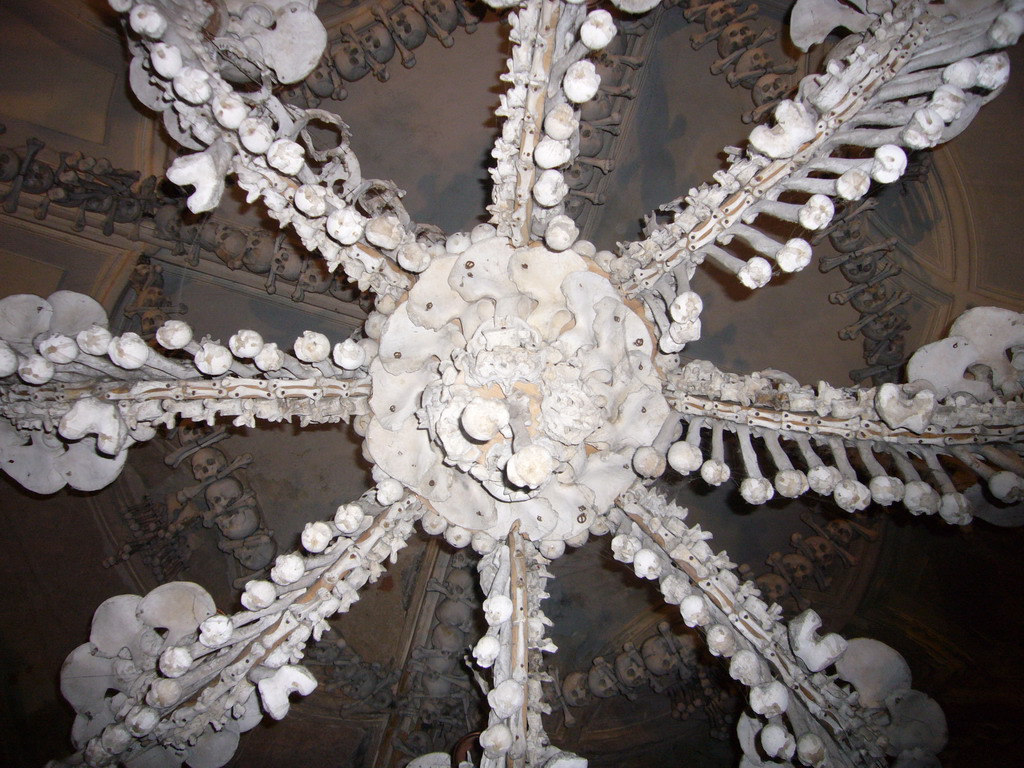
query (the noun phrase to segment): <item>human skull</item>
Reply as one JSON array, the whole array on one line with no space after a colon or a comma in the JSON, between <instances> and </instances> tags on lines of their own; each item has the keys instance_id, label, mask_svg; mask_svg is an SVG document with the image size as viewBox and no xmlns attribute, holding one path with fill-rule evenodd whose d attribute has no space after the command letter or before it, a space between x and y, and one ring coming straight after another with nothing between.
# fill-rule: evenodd
<instances>
[{"instance_id":1,"label":"human skull","mask_svg":"<svg viewBox=\"0 0 1024 768\"><path fill-rule=\"evenodd\" d=\"M790 81L786 76L772 73L760 75L752 89L752 98L756 106L763 106L781 99L790 88Z\"/></svg>"},{"instance_id":2,"label":"human skull","mask_svg":"<svg viewBox=\"0 0 1024 768\"><path fill-rule=\"evenodd\" d=\"M277 249L271 261L271 273L277 277L290 282L296 281L303 268L303 258L299 252L283 243Z\"/></svg>"},{"instance_id":3,"label":"human skull","mask_svg":"<svg viewBox=\"0 0 1024 768\"><path fill-rule=\"evenodd\" d=\"M227 465L227 460L223 452L216 448L207 447L200 449L193 454L191 460L191 466L194 478L200 482L214 479Z\"/></svg>"},{"instance_id":4,"label":"human skull","mask_svg":"<svg viewBox=\"0 0 1024 768\"><path fill-rule=\"evenodd\" d=\"M666 639L658 634L645 640L641 647L641 654L645 665L650 673L656 676L663 676L674 670L680 663L679 657L671 647Z\"/></svg>"},{"instance_id":5,"label":"human skull","mask_svg":"<svg viewBox=\"0 0 1024 768\"><path fill-rule=\"evenodd\" d=\"M763 73L772 66L772 62L766 51L759 46L748 50L740 57L735 66L735 74L742 79L755 73Z\"/></svg>"},{"instance_id":6,"label":"human skull","mask_svg":"<svg viewBox=\"0 0 1024 768\"><path fill-rule=\"evenodd\" d=\"M866 237L860 217L850 217L839 223L830 235L830 242L835 249L842 253L850 253L863 246Z\"/></svg>"},{"instance_id":7,"label":"human skull","mask_svg":"<svg viewBox=\"0 0 1024 768\"><path fill-rule=\"evenodd\" d=\"M445 583L453 599L462 599L471 598L474 585L474 579L468 568L453 568L448 574Z\"/></svg>"},{"instance_id":8,"label":"human skull","mask_svg":"<svg viewBox=\"0 0 1024 768\"><path fill-rule=\"evenodd\" d=\"M248 271L258 274L264 274L269 271L274 256L276 245L276 237L271 233L264 230L257 230L250 235L248 242L248 246L243 257L243 264Z\"/></svg>"},{"instance_id":9,"label":"human skull","mask_svg":"<svg viewBox=\"0 0 1024 768\"><path fill-rule=\"evenodd\" d=\"M466 644L465 634L459 629L443 624L438 624L431 633L431 643L433 648L446 654L451 655L462 651Z\"/></svg>"},{"instance_id":10,"label":"human skull","mask_svg":"<svg viewBox=\"0 0 1024 768\"><path fill-rule=\"evenodd\" d=\"M435 615L439 622L446 625L453 626L466 626L472 621L473 609L466 603L458 600L446 599L441 601L436 610Z\"/></svg>"},{"instance_id":11,"label":"human skull","mask_svg":"<svg viewBox=\"0 0 1024 768\"><path fill-rule=\"evenodd\" d=\"M588 676L581 672L572 672L565 677L562 683L562 694L567 704L574 707L582 706L587 703L590 693L588 686Z\"/></svg>"},{"instance_id":12,"label":"human skull","mask_svg":"<svg viewBox=\"0 0 1024 768\"><path fill-rule=\"evenodd\" d=\"M242 266L243 258L247 244L245 235L242 231L227 225L220 225L217 230L213 250L220 260L233 270Z\"/></svg>"},{"instance_id":13,"label":"human skull","mask_svg":"<svg viewBox=\"0 0 1024 768\"><path fill-rule=\"evenodd\" d=\"M234 555L241 565L249 570L258 571L267 567L275 559L277 552L277 544L267 533L257 533L244 540L242 546L234 551Z\"/></svg>"},{"instance_id":14,"label":"human skull","mask_svg":"<svg viewBox=\"0 0 1024 768\"><path fill-rule=\"evenodd\" d=\"M205 490L205 499L212 514L219 515L226 513L231 505L243 496L244 490L242 485L236 478L229 476L212 482Z\"/></svg>"},{"instance_id":15,"label":"human skull","mask_svg":"<svg viewBox=\"0 0 1024 768\"><path fill-rule=\"evenodd\" d=\"M167 313L160 309L147 309L141 313L140 320L141 324L140 335L145 338L152 338L156 332L168 319Z\"/></svg>"},{"instance_id":16,"label":"human skull","mask_svg":"<svg viewBox=\"0 0 1024 768\"><path fill-rule=\"evenodd\" d=\"M221 533L225 538L236 541L245 539L256 532L260 524L260 518L255 508L249 504L245 504L227 514L217 517L215 521Z\"/></svg>"},{"instance_id":17,"label":"human skull","mask_svg":"<svg viewBox=\"0 0 1024 768\"><path fill-rule=\"evenodd\" d=\"M831 540L838 546L847 547L851 544L854 537L854 530L848 521L840 519L835 519L828 522L825 527L826 533Z\"/></svg>"},{"instance_id":18,"label":"human skull","mask_svg":"<svg viewBox=\"0 0 1024 768\"><path fill-rule=\"evenodd\" d=\"M810 560L802 554L798 553L790 553L782 556L782 566L789 575L794 583L799 587L810 576L813 570L813 566Z\"/></svg>"},{"instance_id":19,"label":"human skull","mask_svg":"<svg viewBox=\"0 0 1024 768\"><path fill-rule=\"evenodd\" d=\"M597 657L588 673L587 681L590 691L599 698L609 698L619 693L619 685L615 674L610 664L601 657Z\"/></svg>"},{"instance_id":20,"label":"human skull","mask_svg":"<svg viewBox=\"0 0 1024 768\"><path fill-rule=\"evenodd\" d=\"M210 428L205 424L186 419L180 422L178 426L176 435L179 443L182 447L195 443L210 432Z\"/></svg>"},{"instance_id":21,"label":"human skull","mask_svg":"<svg viewBox=\"0 0 1024 768\"><path fill-rule=\"evenodd\" d=\"M811 536L804 540L810 552L814 562L827 569L832 565L835 555L835 549L832 543L827 539L821 536Z\"/></svg>"},{"instance_id":22,"label":"human skull","mask_svg":"<svg viewBox=\"0 0 1024 768\"><path fill-rule=\"evenodd\" d=\"M757 36L754 30L748 23L740 21L729 24L724 30L718 40L718 51L720 56L725 57L735 52L748 47L754 42Z\"/></svg>"},{"instance_id":23,"label":"human skull","mask_svg":"<svg viewBox=\"0 0 1024 768\"><path fill-rule=\"evenodd\" d=\"M332 74L332 67L328 59L322 58L313 71L304 81L310 92L320 99L330 98L334 92L335 86Z\"/></svg>"},{"instance_id":24,"label":"human skull","mask_svg":"<svg viewBox=\"0 0 1024 768\"><path fill-rule=\"evenodd\" d=\"M736 16L738 12L738 7L733 0L718 0L709 5L705 11L705 29L708 31L721 28L730 23Z\"/></svg>"},{"instance_id":25,"label":"human skull","mask_svg":"<svg viewBox=\"0 0 1024 768\"><path fill-rule=\"evenodd\" d=\"M787 597L789 593L789 586L785 579L779 575L774 573L768 573L757 577L755 582L769 604L774 603L779 603Z\"/></svg>"},{"instance_id":26,"label":"human skull","mask_svg":"<svg viewBox=\"0 0 1024 768\"><path fill-rule=\"evenodd\" d=\"M627 688L634 688L644 683L647 678L647 672L644 665L644 661L632 643L626 643L623 652L618 655L615 660L615 672L620 682Z\"/></svg>"}]
</instances>

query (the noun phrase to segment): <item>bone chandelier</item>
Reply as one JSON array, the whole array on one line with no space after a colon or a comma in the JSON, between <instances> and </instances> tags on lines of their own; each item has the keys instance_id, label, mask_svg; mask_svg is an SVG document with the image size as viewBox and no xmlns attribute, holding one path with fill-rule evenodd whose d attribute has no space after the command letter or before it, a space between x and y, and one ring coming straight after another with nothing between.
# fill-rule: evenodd
<instances>
[{"instance_id":1,"label":"bone chandelier","mask_svg":"<svg viewBox=\"0 0 1024 768\"><path fill-rule=\"evenodd\" d=\"M921 349L908 364L909 384L863 389L801 386L782 374L730 375L703 361L681 366L675 354L700 335L701 298L688 287L695 270L707 261L754 289L810 263L807 240L778 241L756 227L763 216L815 230L829 225L835 200L857 200L871 185L899 179L909 150L927 148L956 136L1008 79L1008 46L1024 31L1021 1L934 5L918 2L799 0L793 15L794 41L806 48L839 26L860 31L836 46L822 74L803 78L797 95L776 107L773 125L754 128L747 150L728 148L729 167L669 208L675 215L613 253L584 242L562 206L568 190L562 172L578 150L578 106L595 96L600 81L590 57L616 34L610 13L563 0L509 1L512 49L499 110L490 223L448 236L410 220L392 183L363 179L341 122L329 113L283 105L272 87L304 78L319 61L326 38L311 1L110 0L129 27L132 89L191 153L173 162L167 176L194 189L188 205L196 213L216 207L228 175L331 265L377 296L363 335L333 345L321 334L306 331L289 354L251 331L238 331L227 345L202 341L182 321L168 321L157 334L164 356L130 333L112 337L96 302L75 294L11 297L0 302L0 374L4 379L0 448L4 469L31 491L97 490L117 477L130 446L181 420L232 417L235 425L299 418L302 425L352 420L374 465L375 489L302 532L303 551L279 556L268 579L248 582L239 614L222 616L199 586L182 582L108 600L96 610L90 639L71 654L62 671L62 690L77 712L73 764L216 767L230 760L242 731L288 712L290 693L310 694L317 682L300 663L304 650L405 545L414 525L478 552L488 630L471 651L488 680L489 725L480 737L484 766L584 766L587 762L552 745L544 733L541 652L552 650L541 605L550 561L594 534L611 533L613 555L658 586L749 691L749 710L737 724L745 765L863 766L936 764L946 725L937 704L911 687L905 661L881 642L817 635L821 620L811 609L787 623L686 518L686 512L647 487L670 466L716 485L739 473L743 498L752 505L813 490L853 513L875 501L965 524L971 512L943 466L958 461L1005 502L1019 499L1024 469L1017 447L1024 416L1018 372L1024 335L1018 314L983 307L961 316L949 338ZM323 123L338 129L340 146L317 147L309 128ZM626 13L646 12L652 0L613 0ZM414 764L445 765L429 755Z\"/></svg>"}]
</instances>

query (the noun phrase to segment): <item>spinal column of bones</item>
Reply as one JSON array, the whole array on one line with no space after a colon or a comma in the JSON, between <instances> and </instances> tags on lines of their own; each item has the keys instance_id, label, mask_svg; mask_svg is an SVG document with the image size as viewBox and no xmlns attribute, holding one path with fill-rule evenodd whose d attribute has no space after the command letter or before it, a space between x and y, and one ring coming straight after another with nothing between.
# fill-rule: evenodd
<instances>
[{"instance_id":1,"label":"spinal column of bones","mask_svg":"<svg viewBox=\"0 0 1024 768\"><path fill-rule=\"evenodd\" d=\"M445 238L410 221L391 183L363 180L337 117L281 105L271 86L304 78L319 59L320 26L309 4L111 0L129 18L133 88L192 153L174 161L168 177L193 187L192 210L215 207L228 174L329 262L378 296L363 339L335 344L309 331L294 343L294 357L250 331L239 331L225 346L171 320L156 335L167 357L129 333L112 338L94 302L68 293L7 298L0 313L3 467L30 490L99 489L118 475L129 445L182 418L234 417L235 424L299 417L302 424L353 419L374 462L376 487L328 521L307 524L299 552L279 556L268 578L247 583L241 613L221 617L197 585L169 583L144 596L115 597L97 609L90 638L65 663L61 686L76 710L77 759L93 765L222 765L262 713L283 718L291 692L310 693L316 682L300 664L304 642L325 630L325 617L346 610L403 545L414 521L482 554L489 630L473 649L481 668L493 667L484 765L582 765L550 745L542 730L538 653L554 649L543 633L544 563L589 536L615 530L614 555L660 587L749 690L753 717L740 721L746 764L883 765L887 756L924 759L942 747L942 711L911 686L902 658L882 644L815 635L821 620L810 610L789 623L707 545L708 534L684 524L684 513L642 487L671 463L715 481L742 468L744 498L754 503L813 487L852 509L901 497L912 511L937 511L954 523L970 515L941 462L956 459L1008 500L1019 494L1021 462L1014 446L1021 421L1016 356L1019 316L979 309L910 362L911 385L866 389L804 388L777 373L729 378L703 363L681 368L671 355L699 335L700 300L687 283L704 257L758 288L774 269L798 270L811 258L806 240L778 243L754 227L761 214L814 228L827 225L835 198L857 198L875 181L898 179L905 147L930 146L957 133L1006 79L1007 57L990 51L1014 42L1024 26L1019 4L994 3L968 12L910 2L860 15L865 32L839 44L822 75L805 78L796 99L778 105L774 127L757 127L717 180L671 205L673 220L614 253L595 251L560 211L578 130L577 107L599 87L588 55L615 34L610 14L552 0L527 0L511 15L513 48L499 114L506 119L496 146L491 224ZM318 149L305 126L316 120L341 127L341 146ZM820 0L796 10L818 38L834 25ZM768 481L753 447L762 440L778 473ZM745 261L727 248L736 237L762 254ZM725 456L725 433L738 439L741 462ZM263 83L260 90L235 91L229 78ZM833 665L852 690L823 673ZM641 297L646 318L624 302Z\"/></svg>"}]
</instances>

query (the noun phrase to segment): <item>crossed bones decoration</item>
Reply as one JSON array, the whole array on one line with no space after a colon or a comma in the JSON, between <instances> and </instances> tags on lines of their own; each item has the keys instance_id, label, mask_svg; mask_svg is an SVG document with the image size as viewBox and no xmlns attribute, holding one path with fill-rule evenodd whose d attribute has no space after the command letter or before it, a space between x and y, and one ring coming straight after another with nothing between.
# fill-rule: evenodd
<instances>
[{"instance_id":1,"label":"crossed bones decoration","mask_svg":"<svg viewBox=\"0 0 1024 768\"><path fill-rule=\"evenodd\" d=\"M449 236L410 220L392 183L364 179L336 115L283 105L273 88L300 81L316 67L327 39L311 1L109 0L127 18L133 90L188 150L167 171L171 181L195 188L187 203L195 213L216 207L228 175L313 251L377 298L361 336L332 345L324 335L307 331L288 354L253 331L240 331L224 346L171 319L156 332L164 356L130 332L112 337L95 301L73 294L11 297L2 301L0 458L6 471L31 490L97 489L116 478L129 446L180 420L232 417L237 425L298 417L301 425L352 420L374 465L375 488L302 532L302 551L279 555L267 578L246 583L240 613L222 616L200 586L181 582L107 600L95 613L90 640L72 652L62 671L62 690L77 712L74 765L221 765L230 760L242 731L287 714L290 693L310 694L317 682L301 662L305 643L326 631L326 618L347 610L404 546L416 521L454 546L476 549L487 631L471 649L490 709L481 766L581 766L587 761L552 746L544 731L543 653L554 652L542 607L549 562L593 535L610 533L613 556L654 583L750 693L737 725L745 765L866 766L932 764L944 741L945 721L936 703L913 688L903 657L880 642L818 634L822 619L808 609L789 622L680 509L648 486L670 466L716 485L741 474L740 493L750 505L814 490L849 511L896 504L961 525L972 519L967 496L947 471L951 461L1007 504L1021 497L1021 316L989 307L969 311L944 339L921 349L907 364L910 383L868 389L804 386L777 371L735 376L700 360L682 366L676 354L700 335L701 301L688 282L705 262L730 273L751 290L810 263L812 247L800 236L782 243L756 226L761 216L815 231L829 226L836 201L858 200L875 184L896 181L906 166L905 149L924 149L956 136L1007 81L1007 47L1024 31L1021 0L976 5L799 0L793 15L797 45L819 43L836 25L857 30L774 113L774 124L754 128L747 149L728 148L728 167L650 220L643 239L599 252L564 213L567 169L578 147L578 110L601 86L592 58L616 33L611 13L562 0L508 1L512 50L500 106L489 223ZM319 147L309 127L333 126L340 145ZM613 0L626 13L648 12L651 0Z\"/></svg>"}]
</instances>

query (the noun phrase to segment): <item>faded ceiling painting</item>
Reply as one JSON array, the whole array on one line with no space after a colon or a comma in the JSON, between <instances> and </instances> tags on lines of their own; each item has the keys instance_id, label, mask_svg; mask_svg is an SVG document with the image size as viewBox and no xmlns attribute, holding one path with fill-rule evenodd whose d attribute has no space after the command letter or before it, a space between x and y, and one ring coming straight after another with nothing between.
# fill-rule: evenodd
<instances>
[{"instance_id":1,"label":"faded ceiling painting","mask_svg":"<svg viewBox=\"0 0 1024 768\"><path fill-rule=\"evenodd\" d=\"M1024 173L1019 0L945 2L657 0L467 2L463 0L9 0L0 6L0 415L2 750L3 765L444 767L449 766L998 766L1024 762L1021 636L1021 364L1024 272L1017 262Z\"/></svg>"}]
</instances>

